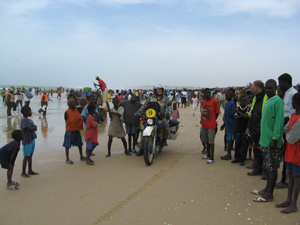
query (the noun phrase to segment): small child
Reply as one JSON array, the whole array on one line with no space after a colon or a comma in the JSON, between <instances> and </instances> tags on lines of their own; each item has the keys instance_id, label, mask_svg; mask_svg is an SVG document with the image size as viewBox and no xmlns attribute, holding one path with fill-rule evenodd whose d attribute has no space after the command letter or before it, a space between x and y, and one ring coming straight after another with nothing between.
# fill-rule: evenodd
<instances>
[{"instance_id":1,"label":"small child","mask_svg":"<svg viewBox=\"0 0 300 225\"><path fill-rule=\"evenodd\" d=\"M34 172L32 169L32 157L34 152L35 146L35 140L37 136L35 132L37 129L37 127L32 120L27 117L32 117L32 112L30 107L26 106L22 107L21 112L24 116L21 122L21 129L23 133L24 139L22 142L23 146L23 154L24 156L22 168L22 172L21 176L24 177L30 177L30 175L38 175L38 173ZM26 168L28 162L28 175L26 172Z\"/></svg>"},{"instance_id":2,"label":"small child","mask_svg":"<svg viewBox=\"0 0 300 225\"><path fill-rule=\"evenodd\" d=\"M226 93L226 99L227 103L225 107L224 119L224 123L221 127L220 131L224 130L224 129L226 125L226 139L228 147L227 148L227 153L225 156L221 156L221 159L224 160L231 160L232 156L231 155L231 151L233 148L233 143L235 139L234 134L234 122L235 124L234 113L235 113L236 105L234 101L233 100L234 96L234 92L232 90L228 90Z\"/></svg>"},{"instance_id":3,"label":"small child","mask_svg":"<svg viewBox=\"0 0 300 225\"><path fill-rule=\"evenodd\" d=\"M287 141L285 155L285 162L287 162L287 169L289 178L288 187L288 195L286 201L280 204L276 204L276 208L286 208L279 212L286 214L292 213L297 211L297 202L300 190L300 138L299 134L300 130L300 93L295 93L292 99L292 104L296 111L291 117L289 121L284 128L284 132L286 133L286 139Z\"/></svg>"},{"instance_id":4,"label":"small child","mask_svg":"<svg viewBox=\"0 0 300 225\"><path fill-rule=\"evenodd\" d=\"M24 138L23 139L23 134L21 130L14 130L12 133L12 137L14 140L1 148L0 151L0 162L1 166L3 169L7 169L7 190L18 190L19 183L12 181L12 178L15 160L16 160L18 153L20 149L20 143Z\"/></svg>"},{"instance_id":5,"label":"small child","mask_svg":"<svg viewBox=\"0 0 300 225\"><path fill-rule=\"evenodd\" d=\"M235 116L235 123L236 121L235 128L235 135L236 135L234 160L230 162L233 163L240 163L241 167L245 165L244 161L246 160L248 148L248 137L245 133L246 131L249 118L248 115L250 108L247 104L247 99L245 95L242 95L239 100L240 102L240 106L234 111L236 111Z\"/></svg>"},{"instance_id":6,"label":"small child","mask_svg":"<svg viewBox=\"0 0 300 225\"><path fill-rule=\"evenodd\" d=\"M172 116L171 119L177 121L178 120L180 116L179 111L177 107L177 105L178 104L174 103L173 104Z\"/></svg>"},{"instance_id":7,"label":"small child","mask_svg":"<svg viewBox=\"0 0 300 225\"><path fill-rule=\"evenodd\" d=\"M199 104L199 98L198 100L197 96L194 96L192 99L193 114L194 117L196 111Z\"/></svg>"},{"instance_id":8,"label":"small child","mask_svg":"<svg viewBox=\"0 0 300 225\"><path fill-rule=\"evenodd\" d=\"M107 101L106 103L109 114L109 116L111 120L109 126L108 134L109 138L108 143L108 153L106 156L106 157L110 157L111 155L111 146L113 139L113 137L117 137L120 138L123 143L124 149L125 149L124 152L126 155L131 155L127 150L127 143L125 137L125 131L123 125L123 113L124 109L121 107L119 107L119 100L117 97L112 99L113 106L114 107L110 109L109 104Z\"/></svg>"},{"instance_id":9,"label":"small child","mask_svg":"<svg viewBox=\"0 0 300 225\"><path fill-rule=\"evenodd\" d=\"M81 115L77 109L76 110L77 103L75 99L71 98L68 101L68 105L69 107L67 111L65 111L64 117L66 125L66 131L65 133L63 146L65 147L66 161L67 164L73 164L73 161L69 159L69 149L70 149L72 145L77 146L79 150L80 160L82 161L86 161L86 157L83 156L82 151L82 146L83 144L80 132L79 131L83 129L83 119Z\"/></svg>"},{"instance_id":10,"label":"small child","mask_svg":"<svg viewBox=\"0 0 300 225\"><path fill-rule=\"evenodd\" d=\"M97 120L97 114L95 114L96 110L96 106L92 103L87 106L87 107L89 114L87 115L86 124L85 140L86 142L86 163L89 165L94 165L94 161L90 158L95 147L99 145L98 141Z\"/></svg>"}]
</instances>

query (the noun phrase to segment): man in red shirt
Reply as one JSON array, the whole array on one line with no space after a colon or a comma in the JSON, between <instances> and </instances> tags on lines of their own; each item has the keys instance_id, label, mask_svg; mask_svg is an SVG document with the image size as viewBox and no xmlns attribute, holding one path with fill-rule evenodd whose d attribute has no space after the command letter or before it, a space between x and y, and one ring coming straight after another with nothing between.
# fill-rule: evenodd
<instances>
[{"instance_id":1,"label":"man in red shirt","mask_svg":"<svg viewBox=\"0 0 300 225\"><path fill-rule=\"evenodd\" d=\"M107 100L107 96L108 90L106 84L103 80L98 77L100 76L96 76L96 80L98 81L98 84L93 83L97 86L99 86L102 92L102 101L104 104Z\"/></svg>"},{"instance_id":2,"label":"man in red shirt","mask_svg":"<svg viewBox=\"0 0 300 225\"><path fill-rule=\"evenodd\" d=\"M217 123L216 121L220 111L219 105L217 101L213 98L211 98L211 93L210 89L206 88L204 92L204 100L202 101L201 110L202 114L201 114L202 132L202 141L207 144L207 156L203 156L203 159L208 159L207 163L209 163L210 164L214 162L214 141L217 128Z\"/></svg>"}]
</instances>

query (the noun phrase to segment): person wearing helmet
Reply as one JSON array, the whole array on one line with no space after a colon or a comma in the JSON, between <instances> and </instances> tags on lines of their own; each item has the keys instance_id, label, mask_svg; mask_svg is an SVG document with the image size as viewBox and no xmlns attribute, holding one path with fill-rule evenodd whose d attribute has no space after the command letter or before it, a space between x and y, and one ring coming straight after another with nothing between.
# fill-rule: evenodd
<instances>
[{"instance_id":1,"label":"person wearing helmet","mask_svg":"<svg viewBox=\"0 0 300 225\"><path fill-rule=\"evenodd\" d=\"M98 82L98 84L93 83L95 84L94 85L99 87L101 89L102 93L102 101L104 104L107 100L107 98L108 90L106 84L103 80L98 77L100 76L96 76L96 78L95 78Z\"/></svg>"},{"instance_id":2,"label":"person wearing helmet","mask_svg":"<svg viewBox=\"0 0 300 225\"><path fill-rule=\"evenodd\" d=\"M164 117L163 119L165 127L164 129L163 140L162 144L165 146L167 146L166 138L167 139L169 135L169 127L170 127L165 115L165 111L168 110L171 114L171 110L172 110L169 103L169 98L165 95L164 94L164 86L161 84L156 84L155 86L154 84L153 90L154 94L148 97L144 104L142 106L138 111L138 113L144 113L147 106L149 102L158 102L160 106L160 111L161 115L164 115ZM140 155L143 153L141 152L140 152L136 155Z\"/></svg>"}]
</instances>

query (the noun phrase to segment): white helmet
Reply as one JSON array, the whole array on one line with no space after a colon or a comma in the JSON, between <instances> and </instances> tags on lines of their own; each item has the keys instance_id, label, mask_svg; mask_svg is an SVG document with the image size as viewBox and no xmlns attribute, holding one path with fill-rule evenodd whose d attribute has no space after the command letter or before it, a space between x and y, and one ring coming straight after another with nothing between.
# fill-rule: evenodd
<instances>
[{"instance_id":1,"label":"white helmet","mask_svg":"<svg viewBox=\"0 0 300 225\"><path fill-rule=\"evenodd\" d=\"M160 83L153 86L154 95L155 94L157 94L156 90L158 89L162 89L162 95L164 92L164 88L163 84Z\"/></svg>"}]
</instances>

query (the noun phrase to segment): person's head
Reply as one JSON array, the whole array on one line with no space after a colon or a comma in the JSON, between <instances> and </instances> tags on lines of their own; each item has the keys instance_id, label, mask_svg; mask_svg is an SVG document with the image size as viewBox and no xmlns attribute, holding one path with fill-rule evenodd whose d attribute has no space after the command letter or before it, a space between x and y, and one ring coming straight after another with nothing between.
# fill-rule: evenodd
<instances>
[{"instance_id":1,"label":"person's head","mask_svg":"<svg viewBox=\"0 0 300 225\"><path fill-rule=\"evenodd\" d=\"M232 101L232 100L234 96L234 92L231 91L233 90L228 90L225 95L227 101Z\"/></svg>"},{"instance_id":2,"label":"person's head","mask_svg":"<svg viewBox=\"0 0 300 225\"><path fill-rule=\"evenodd\" d=\"M281 98L283 99L285 94L285 93L278 85L277 95Z\"/></svg>"},{"instance_id":3,"label":"person's head","mask_svg":"<svg viewBox=\"0 0 300 225\"><path fill-rule=\"evenodd\" d=\"M68 100L68 104L69 108L74 109L76 108L77 103L75 99L71 98Z\"/></svg>"},{"instance_id":4,"label":"person's head","mask_svg":"<svg viewBox=\"0 0 300 225\"><path fill-rule=\"evenodd\" d=\"M292 87L292 78L290 74L286 73L283 74L278 77L279 86L283 92L286 92L288 89Z\"/></svg>"},{"instance_id":5,"label":"person's head","mask_svg":"<svg viewBox=\"0 0 300 225\"><path fill-rule=\"evenodd\" d=\"M14 140L19 141L23 140L24 139L22 131L18 129L15 130L11 132L13 133L11 135Z\"/></svg>"},{"instance_id":6,"label":"person's head","mask_svg":"<svg viewBox=\"0 0 300 225\"><path fill-rule=\"evenodd\" d=\"M89 114L94 114L96 110L96 108L95 104L92 103L87 106L87 107Z\"/></svg>"},{"instance_id":7,"label":"person's head","mask_svg":"<svg viewBox=\"0 0 300 225\"><path fill-rule=\"evenodd\" d=\"M31 108L27 106L23 106L21 109L21 113L22 113L24 117L31 117L32 113Z\"/></svg>"},{"instance_id":8,"label":"person's head","mask_svg":"<svg viewBox=\"0 0 300 225\"><path fill-rule=\"evenodd\" d=\"M239 98L240 104L241 107L245 107L247 105L248 101L247 97L245 95L241 95L240 100Z\"/></svg>"},{"instance_id":9,"label":"person's head","mask_svg":"<svg viewBox=\"0 0 300 225\"><path fill-rule=\"evenodd\" d=\"M130 100L130 102L136 103L135 102L137 101L138 97L135 95L133 95Z\"/></svg>"},{"instance_id":10,"label":"person's head","mask_svg":"<svg viewBox=\"0 0 300 225\"><path fill-rule=\"evenodd\" d=\"M112 102L115 108L117 108L119 105L119 99L116 97L112 99Z\"/></svg>"},{"instance_id":11,"label":"person's head","mask_svg":"<svg viewBox=\"0 0 300 225\"><path fill-rule=\"evenodd\" d=\"M251 92L247 95L248 97L248 99L250 103L252 103L254 96L255 95Z\"/></svg>"},{"instance_id":12,"label":"person's head","mask_svg":"<svg viewBox=\"0 0 300 225\"><path fill-rule=\"evenodd\" d=\"M265 90L268 97L270 98L276 95L277 85L276 81L273 79L269 79L265 84Z\"/></svg>"},{"instance_id":13,"label":"person's head","mask_svg":"<svg viewBox=\"0 0 300 225\"><path fill-rule=\"evenodd\" d=\"M175 103L173 103L173 110L176 110L177 108L177 104Z\"/></svg>"},{"instance_id":14,"label":"person's head","mask_svg":"<svg viewBox=\"0 0 300 225\"><path fill-rule=\"evenodd\" d=\"M159 83L159 84L154 85L153 89L154 93L155 94L159 96L162 96L164 92L164 86L163 85Z\"/></svg>"},{"instance_id":15,"label":"person's head","mask_svg":"<svg viewBox=\"0 0 300 225\"><path fill-rule=\"evenodd\" d=\"M204 98L208 100L211 98L211 92L209 88L206 88L204 91Z\"/></svg>"},{"instance_id":16,"label":"person's head","mask_svg":"<svg viewBox=\"0 0 300 225\"><path fill-rule=\"evenodd\" d=\"M257 80L256 82L255 80L251 86L251 88L252 92L255 96L260 94L263 90L264 88L264 84L261 80Z\"/></svg>"},{"instance_id":17,"label":"person's head","mask_svg":"<svg viewBox=\"0 0 300 225\"><path fill-rule=\"evenodd\" d=\"M90 96L90 100L89 98L90 103L95 104L96 104L96 100L95 96Z\"/></svg>"},{"instance_id":18,"label":"person's head","mask_svg":"<svg viewBox=\"0 0 300 225\"><path fill-rule=\"evenodd\" d=\"M296 111L298 109L299 111L300 107L300 93L298 92L299 93L295 93L292 99L292 105L294 109L295 107Z\"/></svg>"},{"instance_id":19,"label":"person's head","mask_svg":"<svg viewBox=\"0 0 300 225\"><path fill-rule=\"evenodd\" d=\"M96 76L95 80L96 79L98 81L100 79L99 76Z\"/></svg>"}]
</instances>

